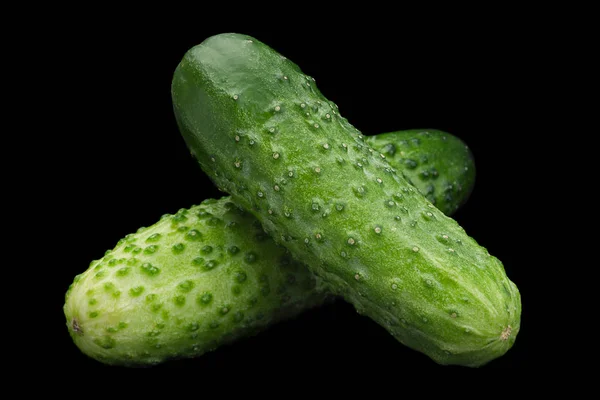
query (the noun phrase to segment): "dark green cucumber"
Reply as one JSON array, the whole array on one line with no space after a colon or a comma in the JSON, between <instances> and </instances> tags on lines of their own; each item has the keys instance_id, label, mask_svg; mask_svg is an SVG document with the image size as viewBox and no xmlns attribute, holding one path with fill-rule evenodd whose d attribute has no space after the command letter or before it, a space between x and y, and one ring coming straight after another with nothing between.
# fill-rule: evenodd
<instances>
[{"instance_id":1,"label":"dark green cucumber","mask_svg":"<svg viewBox=\"0 0 600 400\"><path fill-rule=\"evenodd\" d=\"M384 327L402 343L429 356L438 363L480 366L504 354L514 343L520 327L521 302L518 288L507 277L502 263L466 233L458 223L440 211L389 164L384 155L374 151L364 140L363 135L339 114L337 107L320 93L314 80L302 73L298 66L258 40L245 35L223 34L211 37L187 52L176 69L172 83L174 113L182 135L201 167L221 190L230 193L235 203L252 212L275 241L287 248L295 258L303 260L333 294L342 296L359 311Z\"/></svg>"},{"instance_id":2,"label":"dark green cucumber","mask_svg":"<svg viewBox=\"0 0 600 400\"><path fill-rule=\"evenodd\" d=\"M181 209L174 215L166 215L154 224L127 236L102 258L91 263L87 271L76 277L67 294L64 310L68 329L75 343L84 354L108 364L123 365L148 365L179 357L194 357L238 339L255 334L277 321L294 317L300 312L333 298L318 290L308 269L291 260L286 250L278 246L264 234L257 220L233 205L228 196L218 200L208 200L189 209ZM438 167L451 161L471 164L473 159L447 145L458 139L447 133L442 134L448 138L433 145L417 146L411 155L418 160L427 155L429 165L435 165L441 172L433 184L457 180L465 187L472 185L472 181L462 180L463 174L451 175ZM378 142L388 149L392 145L403 147L406 141L429 135L420 131L400 131L385 134L385 141ZM413 174L416 170L407 168L407 175Z\"/></svg>"},{"instance_id":3,"label":"dark green cucumber","mask_svg":"<svg viewBox=\"0 0 600 400\"><path fill-rule=\"evenodd\" d=\"M238 209L227 196L219 200L206 200L199 205L165 216L153 225L126 236L100 259L93 261L85 272L77 276L66 294L64 309L68 330L74 342L83 353L103 363L115 365L151 365L173 358L194 357L240 338L253 335L277 321L288 318L325 301L326 295L318 290L315 279L304 266L294 261L285 249L275 244L264 232L253 216Z\"/></svg>"},{"instance_id":4,"label":"dark green cucumber","mask_svg":"<svg viewBox=\"0 0 600 400\"><path fill-rule=\"evenodd\" d=\"M476 172L473 156L468 146L459 138L442 131L433 129L412 130L386 133L365 137L365 142L375 150L385 155L391 166L395 168L439 209L447 215L451 215L466 202L470 195L474 186Z\"/></svg>"}]
</instances>

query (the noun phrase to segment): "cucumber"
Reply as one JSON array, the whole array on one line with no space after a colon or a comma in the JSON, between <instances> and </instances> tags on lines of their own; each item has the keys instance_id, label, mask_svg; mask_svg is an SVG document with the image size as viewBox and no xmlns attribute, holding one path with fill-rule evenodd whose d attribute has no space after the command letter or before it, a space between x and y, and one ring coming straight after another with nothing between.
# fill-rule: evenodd
<instances>
[{"instance_id":1,"label":"cucumber","mask_svg":"<svg viewBox=\"0 0 600 400\"><path fill-rule=\"evenodd\" d=\"M169 359L198 356L235 340L253 335L279 320L290 318L303 311L333 298L317 288L315 279L306 267L295 262L284 248L277 245L264 233L256 218L238 209L228 196L217 200L209 199L188 209L181 209L174 215L165 214L158 222L125 237L100 259L92 262L87 270L75 278L66 295L64 310L68 330L74 342L83 353L103 363L115 365L153 365ZM452 161L473 167L471 154L456 151L450 144L460 140L446 132L409 130L382 134L386 139L373 144L389 149L392 144L401 147L410 142L412 158L421 159L425 156L440 172L433 184L438 189L438 182L459 181L464 188L473 184L472 180L462 182L463 174L449 175L439 167ZM447 139L415 147L411 140L439 134ZM406 175L416 175L415 169L407 168ZM401 163L397 167L402 170L406 166Z\"/></svg>"},{"instance_id":2,"label":"cucumber","mask_svg":"<svg viewBox=\"0 0 600 400\"><path fill-rule=\"evenodd\" d=\"M328 290L352 304L358 312L373 319L402 343L443 365L481 366L506 353L513 345L520 328L521 300L518 288L507 276L501 261L479 244L453 219L445 215L389 164L384 155L374 151L364 140L364 136L340 114L337 106L322 95L312 78L304 74L297 65L258 40L246 35L228 33L213 36L187 51L175 70L171 87L174 114L183 138L202 169L221 190L230 194L235 203L249 211L260 221L264 230L296 258L303 260Z\"/></svg>"},{"instance_id":3,"label":"cucumber","mask_svg":"<svg viewBox=\"0 0 600 400\"><path fill-rule=\"evenodd\" d=\"M250 336L281 319L290 318L302 311L324 302L327 295L318 289L315 279L304 266L293 260L285 249L277 245L265 234L255 218L236 207L227 196L219 200L209 199L188 209L182 209L173 215L166 214L155 224L126 236L100 259L92 262L87 270L76 277L66 293L64 309L69 333L77 347L88 356L109 365L153 365L172 358L194 357L242 337Z\"/></svg>"},{"instance_id":4,"label":"cucumber","mask_svg":"<svg viewBox=\"0 0 600 400\"><path fill-rule=\"evenodd\" d=\"M419 129L385 133L371 136L365 136L365 142L378 152L384 154L389 163L422 193L433 204L444 213L449 216L458 210L469 198L474 186L476 173L473 155L468 146L460 139L443 131L432 129L423 130Z\"/></svg>"}]
</instances>

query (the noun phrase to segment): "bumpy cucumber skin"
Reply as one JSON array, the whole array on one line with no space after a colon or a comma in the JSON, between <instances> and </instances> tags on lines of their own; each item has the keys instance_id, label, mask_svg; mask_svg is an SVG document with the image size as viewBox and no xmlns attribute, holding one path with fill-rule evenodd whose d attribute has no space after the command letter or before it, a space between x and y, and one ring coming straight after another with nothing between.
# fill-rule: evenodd
<instances>
[{"instance_id":1,"label":"bumpy cucumber skin","mask_svg":"<svg viewBox=\"0 0 600 400\"><path fill-rule=\"evenodd\" d=\"M268 323L295 316L305 308L310 308L331 299L317 289L312 282L312 273L304 266L288 262L287 252L263 234L258 221L248 213L241 213L228 196L217 201L208 200L190 209L180 209L176 215L166 215L156 223L124 238L114 249L99 260L92 262L89 269L75 280L68 293L65 309L68 329L75 342L84 353L107 364L126 365L142 365L153 364L177 357L192 357L216 348L228 341L254 334L266 328ZM449 180L458 182L467 187L473 182L450 167L447 172L440 167L460 162L460 153L450 144L458 140L446 132L409 130L382 134L383 140L373 140L373 145L393 157L394 149L410 146L410 156L418 160L427 159L430 168L440 168L440 174L431 184L435 186ZM270 276L278 283L286 272L289 282L301 282L292 290L286 290L287 303L281 305L276 301L269 301L258 304L262 318L245 326L226 320L220 336L210 324L214 322L221 324L222 315L214 316L214 307L209 307L213 299L221 296L225 288L224 303L238 320L247 307L248 297L242 295L230 296L229 290L241 291L248 274L246 270L251 274L251 282L261 282L261 273ZM190 269L190 257L221 253L216 258L226 271L240 265L243 255L236 257L230 250L241 243L259 255L253 263L244 262L244 273L231 280L231 273L224 271L207 273L202 277L204 294L210 293L213 297L199 303L204 307L197 308L197 301L185 302L177 311L185 316L180 323L168 321L172 300L186 291L180 286L173 286L172 282L162 286L160 280L190 282L195 287L200 270L197 265ZM150 278L151 274L140 273L142 259L163 270L160 278ZM162 294L149 303L138 301L132 308L128 304L134 297L147 296L146 290L152 288ZM418 176L411 163L403 163L400 157L389 161L410 176ZM201 233L200 240L180 240L192 228ZM429 140L431 134L439 135L447 138L434 143ZM415 179L417 189L426 190L425 181ZM102 280L111 268L115 279ZM415 142L415 138L427 139L424 146ZM454 196L446 205L460 201L460 197ZM181 242L184 247L179 250L172 246ZM191 318L188 312L199 314L197 319ZM186 267L191 279L184 279ZM471 160L466 157L461 161L468 164ZM245 279L236 286L233 282ZM448 207L449 212L458 207ZM282 264L275 259L286 261Z\"/></svg>"},{"instance_id":2,"label":"bumpy cucumber skin","mask_svg":"<svg viewBox=\"0 0 600 400\"><path fill-rule=\"evenodd\" d=\"M467 145L460 139L446 132L434 129L415 129L411 130L386 133L365 137L365 142L375 150L385 155L390 164L421 192L427 199L445 214L449 216L454 214L469 198L475 183L476 172L473 154Z\"/></svg>"},{"instance_id":3,"label":"bumpy cucumber skin","mask_svg":"<svg viewBox=\"0 0 600 400\"><path fill-rule=\"evenodd\" d=\"M108 365L137 366L153 365L170 359L195 357L241 338L251 336L280 320L292 317L305 310L327 301L327 295L318 289L316 280L306 267L291 259L287 250L275 244L264 232L254 217L236 207L227 196L218 200L207 200L189 209L182 209L173 215L166 215L155 224L125 237L100 259L92 262L87 270L76 277L66 293L64 309L68 330L75 344L85 354Z\"/></svg>"},{"instance_id":4,"label":"bumpy cucumber skin","mask_svg":"<svg viewBox=\"0 0 600 400\"><path fill-rule=\"evenodd\" d=\"M256 39L245 35L231 33L213 36L188 51L175 70L172 83L174 113L182 135L201 167L221 190L230 193L234 201L254 214L274 240L288 248L295 257L303 260L334 294L340 295L362 313L383 326L402 343L427 355L437 363L478 367L502 355L512 347L520 327L521 301L518 289L507 277L502 263L468 235L456 221L446 216L393 169L383 156L367 145L359 131L340 115L336 106L322 95L311 78L303 74L298 66Z\"/></svg>"}]
</instances>

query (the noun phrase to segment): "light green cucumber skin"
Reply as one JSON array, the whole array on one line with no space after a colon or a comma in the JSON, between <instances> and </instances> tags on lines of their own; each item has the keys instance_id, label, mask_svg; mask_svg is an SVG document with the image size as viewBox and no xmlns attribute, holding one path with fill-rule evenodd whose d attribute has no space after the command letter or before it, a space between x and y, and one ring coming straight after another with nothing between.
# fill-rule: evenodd
<instances>
[{"instance_id":1,"label":"light green cucumber skin","mask_svg":"<svg viewBox=\"0 0 600 400\"><path fill-rule=\"evenodd\" d=\"M404 131L386 133L365 137L365 142L375 150L385 155L390 164L421 192L433 204L445 214L449 216L454 214L467 200L470 196L475 183L476 173L474 157L470 149L463 140L446 132L434 129L412 129Z\"/></svg>"},{"instance_id":2,"label":"light green cucumber skin","mask_svg":"<svg viewBox=\"0 0 600 400\"><path fill-rule=\"evenodd\" d=\"M454 364L474 367L483 365L502 355L512 347L520 327L521 301L518 289L507 277L502 263L466 233L456 221L446 216L391 167L385 158L365 143L363 135L339 114L337 107L322 95L311 78L303 74L298 66L255 38L232 33L213 36L188 51L175 70L172 83L174 113L182 135L201 167L221 190L230 194L236 203L253 213L274 240L289 249L295 258L303 260L334 294L341 296L363 314L380 324L402 343L425 354L439 364Z\"/></svg>"},{"instance_id":3,"label":"light green cucumber skin","mask_svg":"<svg viewBox=\"0 0 600 400\"><path fill-rule=\"evenodd\" d=\"M305 310L327 301L327 295L317 287L316 279L304 266L292 260L285 248L276 245L264 232L253 216L238 209L227 196L217 200L207 200L189 209L182 209L173 215L166 215L153 225L126 236L114 248L101 258L92 262L87 270L76 277L66 294L64 309L68 330L76 346L87 356L109 365L138 366L154 365L170 359L195 357L241 338L252 336L278 321L292 317ZM150 273L149 264L156 268L155 273Z\"/></svg>"},{"instance_id":4,"label":"light green cucumber skin","mask_svg":"<svg viewBox=\"0 0 600 400\"><path fill-rule=\"evenodd\" d=\"M107 364L132 365L155 364L172 358L197 356L241 337L253 335L266 328L269 323L293 317L301 311L323 303L329 299L312 284L312 275L305 266L298 267L298 263L279 264L276 259L289 261L287 251L263 235L257 220L248 213L241 213L228 196L217 201L208 200L190 209L180 209L176 215L166 215L158 222L126 237L101 259L92 262L88 270L76 278L68 293L65 310L68 329L74 341L84 353ZM246 288L241 284L235 285L235 281L227 271L239 266L243 255L235 256L226 250L241 243L261 256L253 263L243 262L243 271L254 282L259 282L262 274L270 276L277 282L282 282L282 267L289 280L302 283L285 292L290 298L283 304L277 301L264 301L257 304L263 317L253 322L248 320L243 324L225 319L224 330L220 330L221 338L209 325L215 321L221 325L222 315L215 316L215 306L212 302L197 309L198 301L187 301L180 307L174 307L179 314L184 314L182 323L165 316L163 310L171 313L173 299L186 293L172 283L176 281L198 283L215 298L224 297L221 302L234 312L234 321L248 308L248 296L238 295L232 296L228 291ZM389 152L392 148L403 147L410 141L412 157L420 160L427 156L429 165L451 164L451 160L458 162L459 152L448 144L458 140L448 133L442 133L446 139L431 146L414 143L414 137L430 136L430 131L410 130L382 134L385 140L373 142L376 149L379 144ZM203 272L197 265L190 269L190 256L207 256L205 246L211 246L211 254L221 253L218 257L220 272ZM161 268L159 277L151 278L140 270L142 260ZM202 235L202 241L181 240L183 233L176 229L197 229ZM150 303L137 301L133 307L126 306L135 298L147 295L151 287L160 295ZM451 176L455 171L448 169L449 174L442 170L433 185L450 180L462 181L463 175ZM399 163L398 168L416 176L416 170ZM181 252L173 251L173 245L183 243L185 247ZM152 245L157 246L150 256L143 249ZM133 296L129 291L143 286L143 291ZM149 239L153 235L163 235L156 240ZM473 182L465 180L462 184L467 187ZM450 203L459 201L460 197L454 197ZM159 304L163 304L159 310L152 311ZM161 280L172 281L163 286ZM462 162L469 163L471 159L465 158ZM100 272L105 276L94 277ZM91 312L99 315L91 318ZM223 235L223 226L228 227Z\"/></svg>"}]
</instances>

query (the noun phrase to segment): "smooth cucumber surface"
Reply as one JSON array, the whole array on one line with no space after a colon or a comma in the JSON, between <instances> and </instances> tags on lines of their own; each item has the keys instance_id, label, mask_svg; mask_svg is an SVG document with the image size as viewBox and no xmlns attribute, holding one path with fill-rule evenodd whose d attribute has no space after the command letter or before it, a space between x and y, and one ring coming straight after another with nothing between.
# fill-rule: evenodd
<instances>
[{"instance_id":1,"label":"smooth cucumber surface","mask_svg":"<svg viewBox=\"0 0 600 400\"><path fill-rule=\"evenodd\" d=\"M213 36L188 51L177 67L172 83L174 113L182 135L201 167L221 190L231 194L233 200L254 215L273 239L288 249L296 259L302 259L332 293L341 296L360 312L376 321L404 344L425 354L439 364L455 364L474 367L483 365L505 353L514 343L520 327L521 299L516 285L508 279L501 261L470 237L456 221L445 215L390 165L385 156L365 143L364 136L341 115L336 105L321 94L312 78L302 73L298 66L255 38L233 33Z\"/></svg>"},{"instance_id":2,"label":"smooth cucumber surface","mask_svg":"<svg viewBox=\"0 0 600 400\"><path fill-rule=\"evenodd\" d=\"M155 223L127 236L74 280L67 295L64 310L69 333L83 353L104 363L119 365L151 365L175 358L198 356L240 338L253 335L280 320L290 318L332 298L316 288L312 274L307 267L291 260L287 251L264 234L258 222L251 214L243 212L227 196L218 200L207 200L188 209L181 208L175 215L165 215ZM376 143L386 148L411 146L411 157L421 160L427 156L429 166L436 166L440 172L433 184L439 190L449 181L456 181L465 187L472 186L473 181L464 179L464 175L449 169L447 174L439 165L455 163L473 165L469 153L457 152L453 145L458 139L448 133L428 130L411 130L381 134L386 139ZM431 145L419 146L411 141L415 138L429 138L431 134L446 138ZM414 168L407 168L407 174L417 176ZM396 165L401 170L405 168L404 162ZM458 204L460 196L452 199Z\"/></svg>"}]
</instances>

